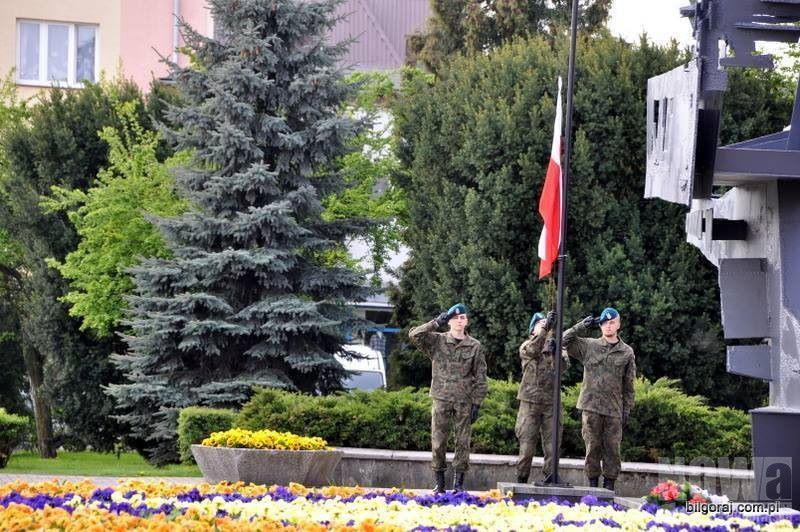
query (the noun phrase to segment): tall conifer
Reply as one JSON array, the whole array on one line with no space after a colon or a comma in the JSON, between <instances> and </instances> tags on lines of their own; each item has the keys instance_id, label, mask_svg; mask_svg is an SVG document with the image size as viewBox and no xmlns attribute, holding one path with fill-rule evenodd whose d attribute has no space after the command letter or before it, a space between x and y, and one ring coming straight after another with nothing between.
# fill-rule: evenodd
<instances>
[{"instance_id":1,"label":"tall conifer","mask_svg":"<svg viewBox=\"0 0 800 532\"><path fill-rule=\"evenodd\" d=\"M354 220L323 221L321 200L344 186L331 163L347 151L348 142L365 125L345 115L343 105L356 88L344 82L338 63L348 43L332 44L326 41L339 0L210 0L219 39L206 38L185 25L182 32L193 63L184 69L172 64L172 74L187 104L170 109L165 133L178 149L193 150L194 164L177 172L178 184L195 209L177 218L156 220L174 255L173 260L150 259L134 270L137 295L132 297L128 352L114 358L131 383L110 387L151 462L162 463L176 459L175 428L178 410L188 405L235 406L247 400L253 386L279 387L314 393L339 389L343 370L332 355L341 349L343 332L359 324L344 304L368 295L363 276L334 262L332 251L347 237L365 228Z\"/></svg>"}]
</instances>

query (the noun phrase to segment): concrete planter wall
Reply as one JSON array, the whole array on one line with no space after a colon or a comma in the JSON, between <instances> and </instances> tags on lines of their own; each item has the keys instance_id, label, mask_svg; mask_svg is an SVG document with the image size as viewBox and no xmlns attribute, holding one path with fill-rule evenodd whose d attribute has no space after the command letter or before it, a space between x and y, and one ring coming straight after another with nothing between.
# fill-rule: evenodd
<instances>
[{"instance_id":1,"label":"concrete planter wall","mask_svg":"<svg viewBox=\"0 0 800 532\"><path fill-rule=\"evenodd\" d=\"M348 448L340 448L345 455L333 475L334 484L346 486L368 486L410 488L430 488L434 481L430 464L431 458L430 452ZM733 500L753 500L753 470L678 465L623 462L621 472L616 484L616 495L626 497L642 497L657 483L670 479L679 482L687 481L707 489L714 494L725 494ZM497 488L498 482L516 482L515 464L518 457L509 455L489 455L472 453L470 457L470 469L465 478L465 487L470 490L485 490ZM560 463L561 479L575 486L585 486L587 482L584 473L584 461L580 459L561 458ZM542 457L534 457L531 478L535 480L541 477ZM452 471L448 470L446 478L448 490L452 485ZM452 459L452 453L447 453L448 464Z\"/></svg>"},{"instance_id":2,"label":"concrete planter wall","mask_svg":"<svg viewBox=\"0 0 800 532\"><path fill-rule=\"evenodd\" d=\"M269 485L275 484L286 485L293 482L309 486L323 486L332 484L333 474L343 455L339 450L302 451L284 450L271 450L204 446L200 445L191 445L191 451L206 481L213 483L224 481L234 482L238 481Z\"/></svg>"}]
</instances>

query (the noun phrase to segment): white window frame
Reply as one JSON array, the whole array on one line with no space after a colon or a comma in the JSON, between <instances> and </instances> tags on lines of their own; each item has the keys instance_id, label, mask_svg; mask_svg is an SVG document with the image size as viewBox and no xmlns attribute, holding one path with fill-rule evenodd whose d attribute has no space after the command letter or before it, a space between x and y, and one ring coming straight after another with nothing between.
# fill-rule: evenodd
<instances>
[{"instance_id":1,"label":"white window frame","mask_svg":"<svg viewBox=\"0 0 800 532\"><path fill-rule=\"evenodd\" d=\"M83 81L76 81L77 37L77 27L90 27L94 29L95 33L93 76L93 81L97 82L99 78L99 67L100 33L98 24L53 21L26 19L17 19L16 30L16 83L22 85L48 87L55 86L73 88L79 88L83 86ZM49 33L48 28L52 26L66 26L68 29L67 80L47 80L48 43ZM20 77L22 60L21 31L21 24L36 24L39 28L39 46L38 79L24 79Z\"/></svg>"}]
</instances>

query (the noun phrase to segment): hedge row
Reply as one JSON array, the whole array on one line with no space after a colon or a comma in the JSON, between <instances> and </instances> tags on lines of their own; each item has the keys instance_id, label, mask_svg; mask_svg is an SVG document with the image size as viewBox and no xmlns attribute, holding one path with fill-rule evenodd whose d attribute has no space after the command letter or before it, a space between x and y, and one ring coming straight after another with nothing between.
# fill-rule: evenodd
<instances>
[{"instance_id":1,"label":"hedge row","mask_svg":"<svg viewBox=\"0 0 800 532\"><path fill-rule=\"evenodd\" d=\"M310 436L320 436L334 446L358 447L403 450L430 450L430 400L425 389L405 389L397 391L354 392L322 397L304 395L271 389L259 389L233 421L233 426L255 430L266 428ZM728 408L713 408L706 405L703 398L682 394L675 380L661 379L654 382L639 378L636 383L636 403L623 437L622 454L626 461L655 462L662 460L732 457L750 457L750 425L746 413ZM488 395L473 429L473 453L516 454L518 450L514 427L518 402L515 398L518 383L490 380ZM579 384L566 389L563 396L566 413L562 457L584 457L584 447L580 432L580 412L575 408L579 392ZM192 435L181 434L182 442L198 442L206 435L196 431ZM218 423L213 430L229 428ZM201 409L193 415L203 415Z\"/></svg>"},{"instance_id":2,"label":"hedge row","mask_svg":"<svg viewBox=\"0 0 800 532\"><path fill-rule=\"evenodd\" d=\"M29 420L25 417L7 413L5 409L0 408L0 468L4 468L7 464L12 452L23 440L29 429Z\"/></svg>"}]
</instances>

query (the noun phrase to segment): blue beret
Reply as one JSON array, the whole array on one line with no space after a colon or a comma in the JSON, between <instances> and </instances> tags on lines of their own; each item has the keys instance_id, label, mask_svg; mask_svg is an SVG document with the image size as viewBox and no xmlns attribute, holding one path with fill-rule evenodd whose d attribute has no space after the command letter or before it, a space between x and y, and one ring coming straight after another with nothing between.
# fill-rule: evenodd
<instances>
[{"instance_id":1,"label":"blue beret","mask_svg":"<svg viewBox=\"0 0 800 532\"><path fill-rule=\"evenodd\" d=\"M455 316L463 314L468 314L468 308L463 304L459 303L454 305L448 309L447 313L448 319L450 319Z\"/></svg>"},{"instance_id":2,"label":"blue beret","mask_svg":"<svg viewBox=\"0 0 800 532\"><path fill-rule=\"evenodd\" d=\"M531 334L535 326L538 321L545 318L544 314L540 312L535 312L537 313L534 313L530 320L528 330L528 334Z\"/></svg>"},{"instance_id":3,"label":"blue beret","mask_svg":"<svg viewBox=\"0 0 800 532\"><path fill-rule=\"evenodd\" d=\"M615 309L611 307L606 307L601 313L598 319L598 323L601 324L605 322L619 317L619 312Z\"/></svg>"}]
</instances>

